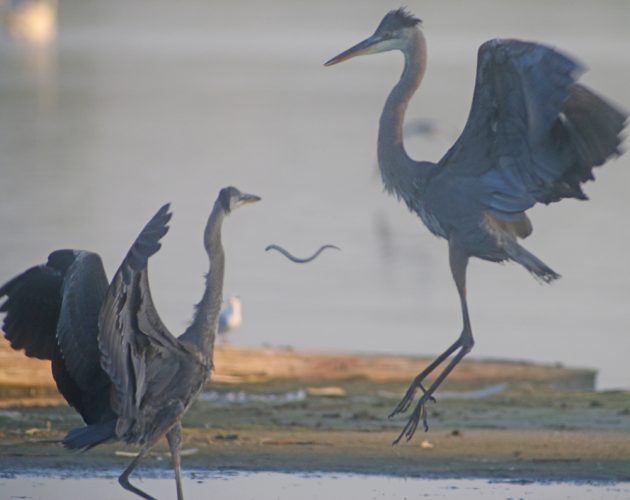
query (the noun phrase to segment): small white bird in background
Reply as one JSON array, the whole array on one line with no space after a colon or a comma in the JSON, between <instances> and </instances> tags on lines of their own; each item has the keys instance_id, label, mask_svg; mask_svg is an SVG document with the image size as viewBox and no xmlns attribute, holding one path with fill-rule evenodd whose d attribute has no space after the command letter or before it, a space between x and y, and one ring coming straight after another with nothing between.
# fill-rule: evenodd
<instances>
[{"instance_id":1,"label":"small white bird in background","mask_svg":"<svg viewBox=\"0 0 630 500\"><path fill-rule=\"evenodd\" d=\"M227 342L226 337L227 333L241 326L242 322L242 308L240 296L236 295L231 295L227 301L227 305L222 310L219 317L218 328L219 339L223 342Z\"/></svg>"}]
</instances>

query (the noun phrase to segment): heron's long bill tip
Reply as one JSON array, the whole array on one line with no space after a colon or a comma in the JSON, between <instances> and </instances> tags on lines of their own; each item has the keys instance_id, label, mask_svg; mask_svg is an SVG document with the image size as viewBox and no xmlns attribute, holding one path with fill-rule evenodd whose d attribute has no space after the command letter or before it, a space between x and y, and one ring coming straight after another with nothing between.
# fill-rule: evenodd
<instances>
[{"instance_id":1,"label":"heron's long bill tip","mask_svg":"<svg viewBox=\"0 0 630 500\"><path fill-rule=\"evenodd\" d=\"M372 36L362 41L341 53L334 57L324 63L324 66L331 66L355 57L374 53L379 51L375 46L381 40L379 40Z\"/></svg>"},{"instance_id":2,"label":"heron's long bill tip","mask_svg":"<svg viewBox=\"0 0 630 500\"><path fill-rule=\"evenodd\" d=\"M259 196L251 194L244 194L243 198L242 198L245 203L253 203L261 201L262 198Z\"/></svg>"},{"instance_id":3,"label":"heron's long bill tip","mask_svg":"<svg viewBox=\"0 0 630 500\"><path fill-rule=\"evenodd\" d=\"M341 54L339 55L334 57L324 63L324 67L325 65L326 67L334 65L345 60L340 58Z\"/></svg>"}]
</instances>

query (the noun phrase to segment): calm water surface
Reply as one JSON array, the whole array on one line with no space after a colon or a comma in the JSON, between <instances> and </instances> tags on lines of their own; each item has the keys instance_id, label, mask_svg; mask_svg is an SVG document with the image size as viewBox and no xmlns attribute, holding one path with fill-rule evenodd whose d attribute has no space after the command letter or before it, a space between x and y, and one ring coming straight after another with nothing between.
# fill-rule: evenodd
<instances>
[{"instance_id":1,"label":"calm water surface","mask_svg":"<svg viewBox=\"0 0 630 500\"><path fill-rule=\"evenodd\" d=\"M143 224L162 203L172 201L175 215L162 251L151 262L152 289L161 315L173 332L182 332L201 293L207 262L201 243L201 231L218 190L229 183L263 196L263 203L238 211L226 223L224 239L228 254L225 294L240 293L244 304L244 327L233 335L233 343L287 345L308 349L423 354L438 354L458 336L461 325L457 296L449 274L445 241L436 240L403 206L382 193L375 162L375 142L378 117L387 93L402 69L399 54L384 54L325 69L321 63L371 33L392 2L291 2L287 0L230 2L140 0L130 3L63 0L60 9L60 35L54 46L35 48L0 38L0 282L44 259L50 250L66 246L99 251L111 275ZM552 286L541 286L519 267L473 261L468 275L476 357L506 357L598 368L600 388L630 387L630 274L628 265L630 154L598 171L598 181L585 187L591 202L569 201L531 211L535 230L527 246L564 277ZM498 36L522 37L554 44L590 65L585 82L630 109L630 3L610 1L455 2L433 0L409 5L424 21L430 59L426 78L408 113L408 121L429 120L437 130L431 135L408 134L408 149L412 157L437 161L457 137L468 114L474 79L476 49L484 40ZM277 243L302 256L327 243L337 244L343 251L326 253L309 266L294 266L278 254L263 252L267 244Z\"/></svg>"},{"instance_id":2,"label":"calm water surface","mask_svg":"<svg viewBox=\"0 0 630 500\"><path fill-rule=\"evenodd\" d=\"M200 473L186 476L184 482L186 499L227 498L234 500L282 500L297 499L312 500L342 498L350 500L386 499L395 500L430 498L446 498L450 500L485 499L587 500L596 498L603 500L621 500L630 497L630 483L553 483L499 482L477 479L417 479L382 476L365 476L349 474L314 474L302 475L282 473ZM119 487L116 478L85 478L26 476L0 478L0 490L6 499L36 499L59 500L77 497L77 491L88 492L91 500L101 500L137 498ZM150 494L160 494L161 498L175 497L174 479L143 478L135 480L135 484Z\"/></svg>"}]
</instances>

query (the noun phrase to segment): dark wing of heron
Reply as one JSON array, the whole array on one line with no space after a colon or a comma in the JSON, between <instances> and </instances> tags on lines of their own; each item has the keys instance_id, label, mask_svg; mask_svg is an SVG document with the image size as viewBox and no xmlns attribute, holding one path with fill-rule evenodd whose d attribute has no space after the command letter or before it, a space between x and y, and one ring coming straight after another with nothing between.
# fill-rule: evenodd
<instances>
[{"instance_id":1,"label":"dark wing of heron","mask_svg":"<svg viewBox=\"0 0 630 500\"><path fill-rule=\"evenodd\" d=\"M466 125L460 137L439 163L442 168L440 175L478 176L482 184L481 202L501 215L522 212L538 202L548 203L568 197L586 198L579 184L593 178L592 167L603 164L610 155L619 154L620 134L625 125L626 115L583 86L576 83L583 69L578 63L550 48L538 44L513 40L491 40L480 47L472 106Z\"/></svg>"},{"instance_id":2,"label":"dark wing of heron","mask_svg":"<svg viewBox=\"0 0 630 500\"><path fill-rule=\"evenodd\" d=\"M3 331L12 348L16 350L24 349L25 353L28 357L51 360L56 346L56 330L61 304L63 277L62 272L47 264L43 264L31 268L9 281L0 288L0 297L7 297L0 307L0 312L6 313L3 323Z\"/></svg>"},{"instance_id":3,"label":"dark wing of heron","mask_svg":"<svg viewBox=\"0 0 630 500\"><path fill-rule=\"evenodd\" d=\"M100 257L95 253L73 250L59 250L50 254L47 263L29 269L0 288L0 296L6 295L7 299L0 308L6 315L3 327L6 337L14 349L24 349L27 356L51 360L53 375L60 393L82 416L86 423L94 423L107 416L109 408L108 377L100 368L97 335L97 325L99 310L107 289L108 283Z\"/></svg>"},{"instance_id":4,"label":"dark wing of heron","mask_svg":"<svg viewBox=\"0 0 630 500\"><path fill-rule=\"evenodd\" d=\"M112 418L109 393L110 383L109 378L100 366L100 354L97 337L99 312L108 288L108 283L101 259L97 254L78 250L75 258L66 271L63 286L62 302L57 329L57 340L60 360L53 359L52 369L58 386L63 394L69 393L72 381L79 389L72 401L67 398L71 405L76 408L88 424L100 422Z\"/></svg>"},{"instance_id":5,"label":"dark wing of heron","mask_svg":"<svg viewBox=\"0 0 630 500\"><path fill-rule=\"evenodd\" d=\"M160 209L147 224L135 241L118 270L108 290L99 318L99 342L102 358L102 366L109 376L115 388L114 409L121 418L132 418L137 412L146 388L147 366L151 357L164 351L175 351L179 349L177 341L166 328L155 309L148 282L148 259L161 248L160 240L168 230L167 224L171 217L168 204Z\"/></svg>"}]
</instances>

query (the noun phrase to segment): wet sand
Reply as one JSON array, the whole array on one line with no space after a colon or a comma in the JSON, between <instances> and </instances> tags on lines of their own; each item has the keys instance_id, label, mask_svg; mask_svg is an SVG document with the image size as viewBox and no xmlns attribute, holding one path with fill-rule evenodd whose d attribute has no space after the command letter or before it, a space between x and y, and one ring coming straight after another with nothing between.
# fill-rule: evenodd
<instances>
[{"instance_id":1,"label":"wet sand","mask_svg":"<svg viewBox=\"0 0 630 500\"><path fill-rule=\"evenodd\" d=\"M412 358L311 354L285 350L220 347L216 355L216 378L185 418L184 469L206 470L279 471L304 472L312 471L384 474L411 477L468 477L540 480L630 480L630 394L619 391L593 392L588 388L589 371L511 362L467 361L437 396L438 402L429 406L429 432L419 431L411 442L390 446L404 424L403 418L386 418L407 386L411 374L424 363ZM22 474L30 470L101 471L122 470L135 449L118 444L104 445L84 454L67 453L58 442L69 429L81 424L79 417L54 394L54 387L43 385L21 389L5 384L0 419L0 468L8 473ZM160 444L143 464L140 475L171 469L165 442Z\"/></svg>"},{"instance_id":2,"label":"wet sand","mask_svg":"<svg viewBox=\"0 0 630 500\"><path fill-rule=\"evenodd\" d=\"M252 431L231 428L227 429L186 429L184 468L211 471L239 470L244 471L264 471L380 474L409 477L436 478L483 478L543 481L581 481L585 480L630 481L630 439L626 433L559 431L532 431L464 429L453 435L453 430L437 429L409 444L390 446L394 430L373 432L287 430ZM132 451L120 453L120 445L103 446L86 454L69 454L58 445L36 442L40 440L60 438L58 433L42 433L35 439L24 441L10 439L2 445L0 463L5 474L48 473L62 472L66 475L90 476L90 471L95 474L114 471L121 472L130 461ZM138 475L153 477L172 473L166 446L158 446L138 471Z\"/></svg>"}]
</instances>

